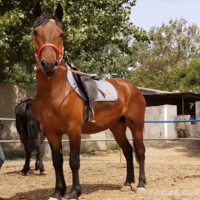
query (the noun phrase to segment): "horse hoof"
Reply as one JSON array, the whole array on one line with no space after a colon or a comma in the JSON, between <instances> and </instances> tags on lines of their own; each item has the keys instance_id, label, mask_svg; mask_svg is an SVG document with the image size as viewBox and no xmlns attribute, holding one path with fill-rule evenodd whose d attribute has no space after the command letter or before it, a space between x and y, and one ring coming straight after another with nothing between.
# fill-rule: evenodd
<instances>
[{"instance_id":1,"label":"horse hoof","mask_svg":"<svg viewBox=\"0 0 200 200\"><path fill-rule=\"evenodd\" d=\"M78 199L68 199L71 200L80 200Z\"/></svg>"},{"instance_id":2,"label":"horse hoof","mask_svg":"<svg viewBox=\"0 0 200 200\"><path fill-rule=\"evenodd\" d=\"M40 175L46 175L46 171L42 171L44 172L40 172Z\"/></svg>"},{"instance_id":3,"label":"horse hoof","mask_svg":"<svg viewBox=\"0 0 200 200\"><path fill-rule=\"evenodd\" d=\"M146 193L146 189L144 188L137 188L136 192L135 192L137 196L144 196Z\"/></svg>"},{"instance_id":4,"label":"horse hoof","mask_svg":"<svg viewBox=\"0 0 200 200\"><path fill-rule=\"evenodd\" d=\"M51 197L47 200L59 200L59 199Z\"/></svg>"},{"instance_id":5,"label":"horse hoof","mask_svg":"<svg viewBox=\"0 0 200 200\"><path fill-rule=\"evenodd\" d=\"M130 186L121 186L123 187L119 190L123 192L128 192L132 190L132 187Z\"/></svg>"}]
</instances>

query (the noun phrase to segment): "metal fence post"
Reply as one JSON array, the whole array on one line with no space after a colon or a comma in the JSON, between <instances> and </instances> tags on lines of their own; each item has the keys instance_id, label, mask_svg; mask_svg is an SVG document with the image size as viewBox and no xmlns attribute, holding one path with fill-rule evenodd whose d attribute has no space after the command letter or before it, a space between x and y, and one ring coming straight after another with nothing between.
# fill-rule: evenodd
<instances>
[{"instance_id":1,"label":"metal fence post","mask_svg":"<svg viewBox=\"0 0 200 200\"><path fill-rule=\"evenodd\" d=\"M124 163L123 162L123 153L121 147L120 149L120 164Z\"/></svg>"}]
</instances>

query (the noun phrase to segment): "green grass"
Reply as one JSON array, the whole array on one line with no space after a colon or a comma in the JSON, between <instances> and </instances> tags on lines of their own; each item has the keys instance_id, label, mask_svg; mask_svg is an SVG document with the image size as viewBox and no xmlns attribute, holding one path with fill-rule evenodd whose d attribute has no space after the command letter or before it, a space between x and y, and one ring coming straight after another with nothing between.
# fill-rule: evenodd
<instances>
[{"instance_id":1,"label":"green grass","mask_svg":"<svg viewBox=\"0 0 200 200\"><path fill-rule=\"evenodd\" d=\"M13 150L11 151L6 151L5 154L6 160L10 160L25 159L26 155L25 151L23 150ZM81 154L94 154L95 151L88 147L82 147L81 150ZM120 147L116 142L111 148L106 151L110 153L112 152L119 151L120 149ZM63 156L69 156L69 150L65 150L64 148L63 152ZM32 153L32 158L35 158L35 153Z\"/></svg>"},{"instance_id":2,"label":"green grass","mask_svg":"<svg viewBox=\"0 0 200 200\"><path fill-rule=\"evenodd\" d=\"M111 149L109 150L116 151L120 150L120 146L116 143L111 147Z\"/></svg>"},{"instance_id":3,"label":"green grass","mask_svg":"<svg viewBox=\"0 0 200 200\"><path fill-rule=\"evenodd\" d=\"M21 159L25 159L25 157L26 155L24 150L14 150L12 151L7 151L5 152L5 156L6 160L12 160Z\"/></svg>"},{"instance_id":4,"label":"green grass","mask_svg":"<svg viewBox=\"0 0 200 200\"><path fill-rule=\"evenodd\" d=\"M89 154L94 153L94 150L93 150L88 147L81 147L81 154Z\"/></svg>"}]
</instances>

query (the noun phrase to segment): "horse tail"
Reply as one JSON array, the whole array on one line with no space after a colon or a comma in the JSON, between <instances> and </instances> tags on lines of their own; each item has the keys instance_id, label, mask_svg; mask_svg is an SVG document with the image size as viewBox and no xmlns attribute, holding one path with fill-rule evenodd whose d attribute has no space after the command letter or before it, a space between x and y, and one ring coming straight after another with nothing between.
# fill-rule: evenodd
<instances>
[{"instance_id":1,"label":"horse tail","mask_svg":"<svg viewBox=\"0 0 200 200\"><path fill-rule=\"evenodd\" d=\"M32 110L32 103L28 103L26 106L27 123L28 139L28 150L32 152L33 151L37 151L38 143L38 134L39 128L38 123L33 114L31 108Z\"/></svg>"}]
</instances>

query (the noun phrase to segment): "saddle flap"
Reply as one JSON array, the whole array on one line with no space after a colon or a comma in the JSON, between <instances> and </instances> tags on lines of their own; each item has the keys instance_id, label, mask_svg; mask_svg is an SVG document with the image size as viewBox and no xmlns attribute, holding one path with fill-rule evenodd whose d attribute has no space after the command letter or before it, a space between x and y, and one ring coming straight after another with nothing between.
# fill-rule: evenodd
<instances>
[{"instance_id":1,"label":"saddle flap","mask_svg":"<svg viewBox=\"0 0 200 200\"><path fill-rule=\"evenodd\" d=\"M96 84L98 89L98 92L97 97L95 93L93 95L94 101L116 101L118 99L118 95L116 90L112 84L106 81L102 80L97 81L93 79L91 83L95 83ZM67 74L68 81L71 86L78 95L78 96L87 101L87 97L86 96L80 87L77 83L71 71L68 71Z\"/></svg>"},{"instance_id":2,"label":"saddle flap","mask_svg":"<svg viewBox=\"0 0 200 200\"><path fill-rule=\"evenodd\" d=\"M88 77L83 75L84 76L80 76L80 77L82 84L84 87L87 93L90 97L93 102L97 97L98 95L98 90L97 85L95 81L95 80L92 79L92 77Z\"/></svg>"}]
</instances>

